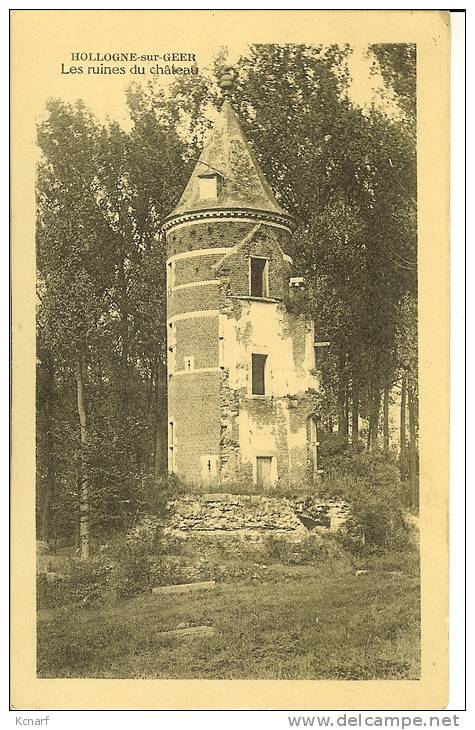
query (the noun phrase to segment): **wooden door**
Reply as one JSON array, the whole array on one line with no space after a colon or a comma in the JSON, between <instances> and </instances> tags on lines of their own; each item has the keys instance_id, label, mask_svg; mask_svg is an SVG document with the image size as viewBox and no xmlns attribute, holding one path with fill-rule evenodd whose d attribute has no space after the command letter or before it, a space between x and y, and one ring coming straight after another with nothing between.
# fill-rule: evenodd
<instances>
[{"instance_id":1,"label":"wooden door","mask_svg":"<svg viewBox=\"0 0 475 730\"><path fill-rule=\"evenodd\" d=\"M271 484L271 469L272 457L263 456L259 456L257 459L257 486L261 488L265 491L269 491Z\"/></svg>"}]
</instances>

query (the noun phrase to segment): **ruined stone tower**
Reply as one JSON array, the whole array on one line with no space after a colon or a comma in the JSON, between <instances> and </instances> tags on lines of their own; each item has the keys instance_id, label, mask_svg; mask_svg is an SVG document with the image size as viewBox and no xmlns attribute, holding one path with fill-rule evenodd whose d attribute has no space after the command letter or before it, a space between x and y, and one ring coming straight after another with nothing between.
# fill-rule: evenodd
<instances>
[{"instance_id":1,"label":"ruined stone tower","mask_svg":"<svg viewBox=\"0 0 475 730\"><path fill-rule=\"evenodd\" d=\"M286 306L291 295L292 260L288 253L294 221L278 204L248 144L230 102L226 99L177 207L163 223L167 239L168 351L168 469L193 482L255 482L260 489L271 490L276 481L297 485L316 472L316 419L313 394L318 386L314 371L314 326L303 317L292 313Z\"/></svg>"}]
</instances>

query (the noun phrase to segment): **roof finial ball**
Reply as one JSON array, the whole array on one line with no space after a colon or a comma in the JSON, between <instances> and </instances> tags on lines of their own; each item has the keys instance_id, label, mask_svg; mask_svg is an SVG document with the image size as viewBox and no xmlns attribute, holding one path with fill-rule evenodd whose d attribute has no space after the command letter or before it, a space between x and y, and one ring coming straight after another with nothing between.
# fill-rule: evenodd
<instances>
[{"instance_id":1,"label":"roof finial ball","mask_svg":"<svg viewBox=\"0 0 475 730\"><path fill-rule=\"evenodd\" d=\"M218 81L218 84L224 96L225 100L229 99L230 94L237 76L237 73L234 67L230 66L225 66Z\"/></svg>"}]
</instances>

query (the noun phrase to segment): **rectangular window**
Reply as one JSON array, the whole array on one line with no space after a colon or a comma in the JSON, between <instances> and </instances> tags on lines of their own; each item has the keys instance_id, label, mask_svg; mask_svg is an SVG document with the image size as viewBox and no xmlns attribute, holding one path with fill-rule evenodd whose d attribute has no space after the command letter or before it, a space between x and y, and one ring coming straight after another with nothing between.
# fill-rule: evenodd
<instances>
[{"instance_id":1,"label":"rectangular window","mask_svg":"<svg viewBox=\"0 0 475 730\"><path fill-rule=\"evenodd\" d=\"M198 177L199 185L199 193L200 199L205 199L213 200L217 199L218 195L218 175L204 175Z\"/></svg>"},{"instance_id":2,"label":"rectangular window","mask_svg":"<svg viewBox=\"0 0 475 730\"><path fill-rule=\"evenodd\" d=\"M184 359L184 368L187 372L188 371L194 370L194 356L185 356Z\"/></svg>"},{"instance_id":3,"label":"rectangular window","mask_svg":"<svg viewBox=\"0 0 475 730\"><path fill-rule=\"evenodd\" d=\"M267 355L263 354L258 354L252 353L252 394L257 395L266 395L266 390L265 374Z\"/></svg>"},{"instance_id":4,"label":"rectangular window","mask_svg":"<svg viewBox=\"0 0 475 730\"><path fill-rule=\"evenodd\" d=\"M252 257L250 259L250 296L257 297L268 297L268 262L266 258Z\"/></svg>"}]
</instances>

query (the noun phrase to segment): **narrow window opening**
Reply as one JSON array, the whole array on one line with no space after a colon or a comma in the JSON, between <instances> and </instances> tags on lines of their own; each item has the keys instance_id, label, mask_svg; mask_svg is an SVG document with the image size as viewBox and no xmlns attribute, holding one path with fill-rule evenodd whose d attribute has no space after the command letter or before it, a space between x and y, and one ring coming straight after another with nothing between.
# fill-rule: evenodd
<instances>
[{"instance_id":1,"label":"narrow window opening","mask_svg":"<svg viewBox=\"0 0 475 730\"><path fill-rule=\"evenodd\" d=\"M252 394L257 395L266 395L266 390L265 373L267 356L268 355L252 353Z\"/></svg>"},{"instance_id":2,"label":"narrow window opening","mask_svg":"<svg viewBox=\"0 0 475 730\"><path fill-rule=\"evenodd\" d=\"M224 359L225 355L224 348L224 338L221 334L221 336L219 336L218 346L219 350L218 352L219 360L219 367L224 370Z\"/></svg>"},{"instance_id":3,"label":"narrow window opening","mask_svg":"<svg viewBox=\"0 0 475 730\"><path fill-rule=\"evenodd\" d=\"M169 463L169 471L172 472L174 471L174 422L170 420L169 425L168 441Z\"/></svg>"},{"instance_id":4,"label":"narrow window opening","mask_svg":"<svg viewBox=\"0 0 475 730\"><path fill-rule=\"evenodd\" d=\"M184 359L184 368L187 372L188 371L194 370L194 356L186 356Z\"/></svg>"},{"instance_id":5,"label":"narrow window opening","mask_svg":"<svg viewBox=\"0 0 475 730\"><path fill-rule=\"evenodd\" d=\"M169 262L168 265L168 280L167 278L168 284L168 292L172 291L173 285L173 269L172 262Z\"/></svg>"},{"instance_id":6,"label":"narrow window opening","mask_svg":"<svg viewBox=\"0 0 475 730\"><path fill-rule=\"evenodd\" d=\"M268 297L267 270L268 263L267 259L255 257L250 257L250 296L259 297Z\"/></svg>"},{"instance_id":7,"label":"narrow window opening","mask_svg":"<svg viewBox=\"0 0 475 730\"><path fill-rule=\"evenodd\" d=\"M317 436L317 419L315 415L311 415L308 420L309 430L309 454L312 467L314 474L318 473L317 472L317 449L318 445Z\"/></svg>"},{"instance_id":8,"label":"narrow window opening","mask_svg":"<svg viewBox=\"0 0 475 730\"><path fill-rule=\"evenodd\" d=\"M173 323L169 323L168 349L168 376L171 377L175 369L175 332L173 327Z\"/></svg>"}]
</instances>

